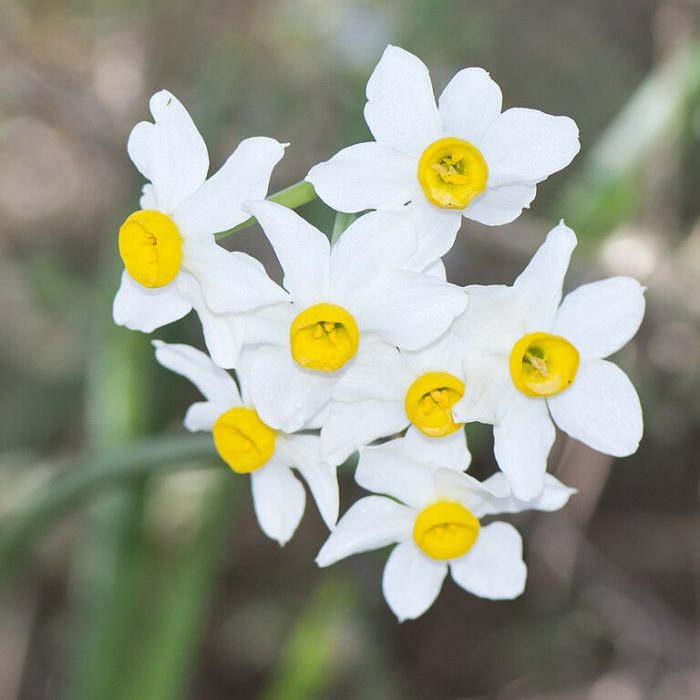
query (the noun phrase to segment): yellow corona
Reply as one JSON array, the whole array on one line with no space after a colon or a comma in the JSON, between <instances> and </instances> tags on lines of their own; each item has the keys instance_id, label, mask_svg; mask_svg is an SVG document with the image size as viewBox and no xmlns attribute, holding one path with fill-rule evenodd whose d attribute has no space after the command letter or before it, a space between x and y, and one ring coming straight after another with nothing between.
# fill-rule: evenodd
<instances>
[{"instance_id":1,"label":"yellow corona","mask_svg":"<svg viewBox=\"0 0 700 700\"><path fill-rule=\"evenodd\" d=\"M275 431L261 421L257 413L253 408L237 407L229 410L219 416L212 429L213 438L217 452L223 460L233 471L241 474L253 472L262 467L270 458L274 452L275 446Z\"/></svg>"},{"instance_id":2,"label":"yellow corona","mask_svg":"<svg viewBox=\"0 0 700 700\"><path fill-rule=\"evenodd\" d=\"M542 332L536 332L525 336L515 343L510 356L509 366L512 379L517 389L530 397L544 397L553 396L566 390L574 381L578 369L580 357L576 348L568 341L562 337Z\"/></svg>"},{"instance_id":3,"label":"yellow corona","mask_svg":"<svg viewBox=\"0 0 700 700\"><path fill-rule=\"evenodd\" d=\"M146 288L157 288L165 286L174 280L178 273L182 259L182 247L181 238L177 227L170 217L156 210L141 210L131 214L126 220L119 230L119 252L128 273L137 282Z\"/></svg>"},{"instance_id":4,"label":"yellow corona","mask_svg":"<svg viewBox=\"0 0 700 700\"><path fill-rule=\"evenodd\" d=\"M327 372L331 372L340 369L356 354L359 342L359 329L352 315L340 306L327 303L321 303L309 307L297 315L290 327L290 348L293 359L304 368Z\"/></svg>"},{"instance_id":5,"label":"yellow corona","mask_svg":"<svg viewBox=\"0 0 700 700\"><path fill-rule=\"evenodd\" d=\"M417 176L426 198L435 206L451 209L464 209L485 190L488 177L488 166L481 153L475 146L467 141L451 137L437 140L427 147L419 159Z\"/></svg>"},{"instance_id":6,"label":"yellow corona","mask_svg":"<svg viewBox=\"0 0 700 700\"><path fill-rule=\"evenodd\" d=\"M479 520L465 507L457 503L446 501L440 501L423 509L416 518L413 531L413 538L417 546L428 556L437 560L450 560L464 555L472 548L478 536L480 529Z\"/></svg>"},{"instance_id":7,"label":"yellow corona","mask_svg":"<svg viewBox=\"0 0 700 700\"><path fill-rule=\"evenodd\" d=\"M457 377L445 372L430 372L423 375L413 382L406 393L404 404L407 417L416 428L429 437L442 437L450 434L461 428L463 424L453 422L452 407L464 396L465 386Z\"/></svg>"}]
</instances>

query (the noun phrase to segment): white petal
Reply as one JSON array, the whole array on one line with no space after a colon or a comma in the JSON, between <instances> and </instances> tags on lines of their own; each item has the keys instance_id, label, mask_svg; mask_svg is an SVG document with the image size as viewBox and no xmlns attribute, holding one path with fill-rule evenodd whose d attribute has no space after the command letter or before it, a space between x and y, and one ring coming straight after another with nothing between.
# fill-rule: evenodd
<instances>
[{"instance_id":1,"label":"white petal","mask_svg":"<svg viewBox=\"0 0 700 700\"><path fill-rule=\"evenodd\" d=\"M512 288L504 285L471 285L464 288L469 300L466 312L456 319L452 328L453 332L473 348L491 355L500 355L508 359L515 343L527 332L522 307L517 294Z\"/></svg>"},{"instance_id":2,"label":"white petal","mask_svg":"<svg viewBox=\"0 0 700 700\"><path fill-rule=\"evenodd\" d=\"M415 462L407 448L405 440L400 438L375 447L366 447L360 450L358 466L355 475L356 482L365 489L369 491L388 495L416 509L420 509L434 500L435 492L432 470Z\"/></svg>"},{"instance_id":3,"label":"white petal","mask_svg":"<svg viewBox=\"0 0 700 700\"><path fill-rule=\"evenodd\" d=\"M204 305L197 309L201 324L205 342L208 351L213 361L221 367L231 369L237 365L240 351L243 345L245 322L242 316L234 315L220 315L212 312Z\"/></svg>"},{"instance_id":4,"label":"white petal","mask_svg":"<svg viewBox=\"0 0 700 700\"><path fill-rule=\"evenodd\" d=\"M482 483L465 473L449 468L434 468L435 491L437 499L451 501L462 504L474 514L479 519L484 515L490 512L489 508L494 495L486 488L486 484ZM506 493L510 493L509 485Z\"/></svg>"},{"instance_id":5,"label":"white petal","mask_svg":"<svg viewBox=\"0 0 700 700\"><path fill-rule=\"evenodd\" d=\"M377 496L370 496L361 499L351 506L341 518L333 531L322 547L315 560L319 567L325 567L354 554L378 549L411 536L415 515L411 509L388 498Z\"/></svg>"},{"instance_id":6,"label":"white petal","mask_svg":"<svg viewBox=\"0 0 700 700\"><path fill-rule=\"evenodd\" d=\"M139 205L142 210L161 210L157 200L154 189L152 184L148 183L142 187L142 194L139 201Z\"/></svg>"},{"instance_id":7,"label":"white petal","mask_svg":"<svg viewBox=\"0 0 700 700\"><path fill-rule=\"evenodd\" d=\"M422 197L418 197L407 209L413 219L417 234L417 247L415 255L405 267L417 271L424 271L432 263L450 251L453 246L462 222L462 212L435 207Z\"/></svg>"},{"instance_id":8,"label":"white petal","mask_svg":"<svg viewBox=\"0 0 700 700\"><path fill-rule=\"evenodd\" d=\"M303 369L291 359L289 347L265 347L257 350L251 372L251 395L254 404L262 420L272 427L290 433L300 430L308 419L328 401L338 380L337 374Z\"/></svg>"},{"instance_id":9,"label":"white petal","mask_svg":"<svg viewBox=\"0 0 700 700\"><path fill-rule=\"evenodd\" d=\"M562 430L600 452L619 457L627 456L636 452L643 433L643 417L638 395L628 377L619 367L608 361L593 359L581 363L575 380L570 388L558 395L548 399L549 408L556 423Z\"/></svg>"},{"instance_id":10,"label":"white petal","mask_svg":"<svg viewBox=\"0 0 700 700\"><path fill-rule=\"evenodd\" d=\"M219 246L211 239L188 240L183 247L183 262L198 280L205 300L210 309L218 313L242 313L259 307L281 302L288 301L288 294L269 278L264 268L257 260L242 252L230 252Z\"/></svg>"},{"instance_id":11,"label":"white petal","mask_svg":"<svg viewBox=\"0 0 700 700\"><path fill-rule=\"evenodd\" d=\"M527 575L527 569L522 559L522 539L516 529L510 524L498 522L481 528L479 535L473 547L466 555L450 562L451 575L456 583L468 592L483 598L497 600L517 598L524 591Z\"/></svg>"},{"instance_id":12,"label":"white petal","mask_svg":"<svg viewBox=\"0 0 700 700\"><path fill-rule=\"evenodd\" d=\"M556 316L555 333L566 338L586 357L601 358L612 354L624 346L636 333L643 319L645 310L644 289L636 280L628 277L615 277L581 286L566 296Z\"/></svg>"},{"instance_id":13,"label":"white petal","mask_svg":"<svg viewBox=\"0 0 700 700\"><path fill-rule=\"evenodd\" d=\"M404 542L397 545L390 554L383 571L382 588L386 601L400 622L419 617L429 609L439 594L448 569L446 562L433 560L424 555L412 542Z\"/></svg>"},{"instance_id":14,"label":"white petal","mask_svg":"<svg viewBox=\"0 0 700 700\"><path fill-rule=\"evenodd\" d=\"M351 224L332 248L330 262L330 290L333 300L342 305L346 304L356 296L358 291L371 284L383 272L403 268L416 253L416 232L412 218L408 213L390 212L371 212L361 217Z\"/></svg>"},{"instance_id":15,"label":"white petal","mask_svg":"<svg viewBox=\"0 0 700 700\"><path fill-rule=\"evenodd\" d=\"M333 529L338 518L339 500L339 493L336 467L321 461L320 441L319 437L312 435L278 435L276 451L279 456L289 458L291 466L296 467L307 483L321 515L328 528Z\"/></svg>"},{"instance_id":16,"label":"white petal","mask_svg":"<svg viewBox=\"0 0 700 700\"><path fill-rule=\"evenodd\" d=\"M367 400L349 404L336 402L332 402L328 416L321 432L322 453L325 460L332 464L341 464L355 451L381 437L387 437L404 429L408 422L404 409L403 402L388 402L377 400Z\"/></svg>"},{"instance_id":17,"label":"white petal","mask_svg":"<svg viewBox=\"0 0 700 700\"><path fill-rule=\"evenodd\" d=\"M157 361L163 366L190 380L208 400L230 408L241 404L241 398L236 384L232 376L226 371L218 366L204 353L188 345L180 344L169 344L156 340L152 342L156 349L155 353Z\"/></svg>"},{"instance_id":18,"label":"white petal","mask_svg":"<svg viewBox=\"0 0 700 700\"><path fill-rule=\"evenodd\" d=\"M127 148L131 158L139 170L153 185L159 208L167 213L171 213L200 187L205 180L209 165L207 150L203 140L183 105L169 91L163 90L150 97L150 108L155 124L143 122L136 125L130 135Z\"/></svg>"},{"instance_id":19,"label":"white petal","mask_svg":"<svg viewBox=\"0 0 700 700\"><path fill-rule=\"evenodd\" d=\"M321 200L337 211L357 213L369 209L398 210L420 193L416 172L417 168L416 158L375 142L364 142L343 149L330 159L315 166L310 170L306 178L312 184Z\"/></svg>"},{"instance_id":20,"label":"white petal","mask_svg":"<svg viewBox=\"0 0 700 700\"><path fill-rule=\"evenodd\" d=\"M543 490L548 455L555 438L555 431L547 409L546 399L528 397L515 391L499 422L494 427L494 453L499 466L509 479L514 495L521 500L531 500L540 496Z\"/></svg>"},{"instance_id":21,"label":"white petal","mask_svg":"<svg viewBox=\"0 0 700 700\"><path fill-rule=\"evenodd\" d=\"M439 438L428 437L411 425L405 437L405 448L411 456L417 463L433 468L443 467L460 471L464 471L470 466L471 457L467 445L465 430L460 429L450 435Z\"/></svg>"},{"instance_id":22,"label":"white petal","mask_svg":"<svg viewBox=\"0 0 700 700\"><path fill-rule=\"evenodd\" d=\"M403 349L416 350L425 346L445 332L456 317L464 311L468 302L467 296L461 288L423 274L404 270L396 270L382 275L358 297L351 310L354 314L362 330L376 332L381 338Z\"/></svg>"},{"instance_id":23,"label":"white petal","mask_svg":"<svg viewBox=\"0 0 700 700\"><path fill-rule=\"evenodd\" d=\"M459 71L446 86L439 99L439 112L443 122L446 135L460 138L476 144L480 141L486 129L501 113L502 101L502 93L497 83L491 79L487 71L481 68L471 67Z\"/></svg>"},{"instance_id":24,"label":"white petal","mask_svg":"<svg viewBox=\"0 0 700 700\"><path fill-rule=\"evenodd\" d=\"M245 340L246 345L269 345L288 346L290 326L299 309L292 303L280 303L255 309L245 314L246 323Z\"/></svg>"},{"instance_id":25,"label":"white petal","mask_svg":"<svg viewBox=\"0 0 700 700\"><path fill-rule=\"evenodd\" d=\"M191 432L202 431L211 431L214 424L220 415L230 407L223 408L219 405L208 401L206 402L198 402L191 405L187 411L183 423L185 428Z\"/></svg>"},{"instance_id":26,"label":"white petal","mask_svg":"<svg viewBox=\"0 0 700 700\"><path fill-rule=\"evenodd\" d=\"M492 123L485 133L479 147L489 167L488 186L495 187L510 184L535 184L567 166L579 151L578 129L574 121L567 117L549 115L533 109L514 108L505 111Z\"/></svg>"},{"instance_id":27,"label":"white petal","mask_svg":"<svg viewBox=\"0 0 700 700\"><path fill-rule=\"evenodd\" d=\"M234 368L237 364L244 337L245 327L245 321L243 315L225 314L218 314L212 311L204 301L199 283L190 273L183 272L178 276L177 285L182 295L192 306L196 311L200 320L207 349L212 360L219 366L225 368Z\"/></svg>"},{"instance_id":28,"label":"white petal","mask_svg":"<svg viewBox=\"0 0 700 700\"><path fill-rule=\"evenodd\" d=\"M521 303L523 316L529 331L550 331L553 327L557 310L561 301L563 282L568 268L571 255L577 243L576 235L562 222L551 231L526 268L515 281L513 287Z\"/></svg>"},{"instance_id":29,"label":"white petal","mask_svg":"<svg viewBox=\"0 0 700 700\"><path fill-rule=\"evenodd\" d=\"M260 224L273 247L284 272L284 285L296 303L302 308L321 301L328 287L330 244L326 236L290 209L271 202L261 201L248 203L248 208Z\"/></svg>"},{"instance_id":30,"label":"white petal","mask_svg":"<svg viewBox=\"0 0 700 700\"><path fill-rule=\"evenodd\" d=\"M282 546L292 537L304 513L306 495L302 485L289 468L271 460L260 469L251 474L252 491L254 508L260 527L268 537L275 540Z\"/></svg>"},{"instance_id":31,"label":"white petal","mask_svg":"<svg viewBox=\"0 0 700 700\"><path fill-rule=\"evenodd\" d=\"M364 110L365 119L375 139L384 145L418 156L429 144L443 136L442 123L435 104L430 76L426 67L417 57L398 47L389 45L368 81L366 92L368 101Z\"/></svg>"},{"instance_id":32,"label":"white petal","mask_svg":"<svg viewBox=\"0 0 700 700\"><path fill-rule=\"evenodd\" d=\"M517 391L514 386L510 375L507 358L477 351L468 352L463 361L465 390L464 398L453 406L453 416L455 420L463 423L476 422L491 424L497 423L509 404L511 396Z\"/></svg>"},{"instance_id":33,"label":"white petal","mask_svg":"<svg viewBox=\"0 0 700 700\"><path fill-rule=\"evenodd\" d=\"M567 487L550 474L545 474L544 489L540 497L529 501L521 501L512 495L508 479L503 473L498 472L486 480L482 485L492 493L482 499L482 504L478 518L488 514L517 513L527 510L535 510L549 512L559 510L567 504L572 495L576 493L576 489Z\"/></svg>"},{"instance_id":34,"label":"white petal","mask_svg":"<svg viewBox=\"0 0 700 700\"><path fill-rule=\"evenodd\" d=\"M188 313L192 307L181 295L178 290L175 282L161 288L151 289L144 287L133 280L125 270L122 274L121 285L115 296L113 304L113 319L116 324L125 326L130 329L150 333L156 329L180 319Z\"/></svg>"},{"instance_id":35,"label":"white petal","mask_svg":"<svg viewBox=\"0 0 700 700\"><path fill-rule=\"evenodd\" d=\"M334 400L349 403L373 399L392 402L403 401L406 389L413 380L402 356L394 346L372 337L367 340L361 341L357 353L334 389L333 396Z\"/></svg>"},{"instance_id":36,"label":"white petal","mask_svg":"<svg viewBox=\"0 0 700 700\"><path fill-rule=\"evenodd\" d=\"M450 329L429 345L417 351L402 351L401 356L412 373L412 380L425 373L439 371L449 373L460 379L463 375L463 359L470 350L470 346Z\"/></svg>"},{"instance_id":37,"label":"white petal","mask_svg":"<svg viewBox=\"0 0 700 700\"><path fill-rule=\"evenodd\" d=\"M463 213L465 217L490 226L499 226L512 222L521 214L523 209L527 209L536 196L536 186L527 184L517 184L515 185L506 185L495 188L487 187L483 194L474 200Z\"/></svg>"},{"instance_id":38,"label":"white petal","mask_svg":"<svg viewBox=\"0 0 700 700\"><path fill-rule=\"evenodd\" d=\"M267 193L272 170L284 154L284 145L271 138L263 137L254 137L243 140L220 169L212 176L190 197L179 206L173 214L173 218L184 236L204 236L228 230L248 219L250 215L243 207L243 202L264 199Z\"/></svg>"}]
</instances>

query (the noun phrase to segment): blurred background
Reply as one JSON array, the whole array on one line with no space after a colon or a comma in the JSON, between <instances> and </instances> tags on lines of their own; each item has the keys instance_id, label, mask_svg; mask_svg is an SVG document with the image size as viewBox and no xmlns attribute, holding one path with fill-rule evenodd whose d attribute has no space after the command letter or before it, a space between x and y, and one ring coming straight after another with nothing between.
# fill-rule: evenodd
<instances>
[{"instance_id":1,"label":"blurred background","mask_svg":"<svg viewBox=\"0 0 700 700\"><path fill-rule=\"evenodd\" d=\"M700 108L699 6L691 0L473 0L469 2L373 0L4 0L0 5L0 694L1 700L221 700L233 698L367 700L695 700L700 697L700 520L698 516L700 427ZM112 325L111 306L120 271L115 232L136 204L142 182L124 148L132 124L148 117L147 96L166 86L184 102L207 141L215 170L244 136L267 135L292 144L274 174L271 192L289 185L341 147L369 137L362 115L366 79L389 41L418 54L430 67L437 92L460 67L482 65L502 85L506 104L573 116L581 128L582 151L571 167L542 184L532 210L499 231L468 222L446 263L452 282L509 284L562 215L581 237L566 288L613 274L632 274L648 286L648 314L639 335L616 359L640 388L647 431L638 455L615 461L560 435L549 468L580 492L562 513L513 517L525 539L530 578L522 599L498 604L468 596L448 580L435 606L420 620L398 625L380 595L383 552L356 557L321 572L312 561L327 533L311 502L296 536L283 550L262 535L253 516L247 478L233 475L212 457L209 438L184 438L180 420L196 393L190 384L155 365L148 337ZM495 470L489 428L468 426L476 477ZM258 228L228 238L226 245L258 254L275 276L280 271ZM154 337L203 346L195 317L158 331ZM315 201L300 212L329 232L333 213ZM360 495L346 468L341 478L341 512Z\"/></svg>"}]
</instances>

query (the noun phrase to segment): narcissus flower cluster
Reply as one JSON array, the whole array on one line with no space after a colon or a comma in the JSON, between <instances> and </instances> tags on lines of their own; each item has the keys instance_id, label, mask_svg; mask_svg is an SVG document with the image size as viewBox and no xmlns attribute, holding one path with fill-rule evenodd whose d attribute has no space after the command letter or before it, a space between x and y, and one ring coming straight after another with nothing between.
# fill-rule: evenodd
<instances>
[{"instance_id":1,"label":"narcissus flower cluster","mask_svg":"<svg viewBox=\"0 0 700 700\"><path fill-rule=\"evenodd\" d=\"M264 534L283 545L293 536L306 508L305 482L330 533L316 560L322 568L355 553L392 546L383 575L383 595L400 621L420 616L433 604L448 573L460 588L487 599L508 599L521 595L527 578L520 533L500 516L527 510L552 511L564 506L574 491L547 473L547 463L556 427L597 450L619 457L634 453L642 436L642 408L629 378L607 358L633 338L644 316L644 290L634 279L619 277L585 285L562 298L563 283L577 236L562 222L554 228L513 285L459 287L447 281L442 257L451 249L463 216L491 226L512 222L534 200L537 184L568 165L579 150L578 129L571 119L520 108L502 110L500 89L482 68L464 68L447 84L436 105L427 68L413 54L389 45L368 82L365 118L375 141L353 145L313 168L306 177L323 201L343 216L361 212L334 242L291 209L266 199L270 177L286 146L269 137L246 138L211 178L206 147L186 109L166 90L151 97L152 122L137 123L129 139L128 153L147 182L137 211L128 216L119 231L119 251L125 267L113 310L115 323L149 333L196 310L208 354L189 346L153 340L159 364L191 380L205 399L190 406L183 423L189 431L209 431L219 456L237 475L249 475L256 517ZM254 257L222 248L214 238L254 216L283 267L282 285L276 283ZM482 483L467 474L471 460L464 425L476 421L493 425L495 461L500 469ZM354 480L369 493L339 517L338 466L351 463L354 452L359 454Z\"/></svg>"}]
</instances>

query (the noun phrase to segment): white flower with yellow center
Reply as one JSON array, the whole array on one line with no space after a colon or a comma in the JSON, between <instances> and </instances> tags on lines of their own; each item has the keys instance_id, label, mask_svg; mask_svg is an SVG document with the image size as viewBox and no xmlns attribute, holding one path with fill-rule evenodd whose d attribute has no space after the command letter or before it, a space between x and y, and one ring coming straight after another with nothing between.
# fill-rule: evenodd
<instances>
[{"instance_id":1,"label":"white flower with yellow center","mask_svg":"<svg viewBox=\"0 0 700 700\"><path fill-rule=\"evenodd\" d=\"M403 438L380 446L362 449L355 479L362 487L377 494L360 499L344 514L315 559L320 566L325 567L353 554L381 548L396 543L388 558L383 575L383 592L388 604L400 621L419 617L430 607L438 595L448 571L459 586L472 594L489 599L513 599L524 591L527 571L522 558L522 543L520 535L512 525L500 521L482 525L479 520L487 515L518 512L529 509L552 511L563 507L573 492L548 474L544 492L536 502L522 503L511 495L507 481L500 473L482 483L453 468L434 468L415 454Z\"/></svg>"},{"instance_id":2,"label":"white flower with yellow center","mask_svg":"<svg viewBox=\"0 0 700 700\"><path fill-rule=\"evenodd\" d=\"M562 298L562 284L576 240L574 232L562 223L553 230L513 286L469 286L470 304L467 312L454 323L454 330L471 346L465 361L465 382L470 389L454 408L454 416L463 422L478 421L494 425L494 450L499 466L509 478L514 492L521 499L535 498L541 493L548 455L556 435L553 422L570 435L602 453L625 457L636 451L643 432L642 411L637 393L625 373L605 358L623 347L636 333L645 311L644 288L634 279L620 276L584 285Z\"/></svg>"},{"instance_id":3,"label":"white flower with yellow center","mask_svg":"<svg viewBox=\"0 0 700 700\"><path fill-rule=\"evenodd\" d=\"M189 379L205 397L206 401L193 404L188 410L183 424L189 431L211 431L216 449L223 461L237 474L250 474L254 507L260 527L267 536L283 545L292 537L304 513L306 496L302 485L292 472L295 468L306 481L327 526L332 529L338 516L338 489L336 469L321 461L319 437L306 434L292 435L273 429L262 421L250 399L248 376L249 359L244 352L237 373L241 391L229 373L214 364L207 355L190 346L154 341L157 359L161 365Z\"/></svg>"},{"instance_id":4,"label":"white flower with yellow center","mask_svg":"<svg viewBox=\"0 0 700 700\"><path fill-rule=\"evenodd\" d=\"M120 287L114 300L113 315L116 323L147 333L182 317L194 308L200 317L207 346L217 365L234 367L243 339L244 323L240 314L258 306L283 301L287 295L269 279L260 263L244 253L227 251L216 244L213 235L243 222L250 215L241 207L244 200L265 198L272 169L283 156L284 146L271 138L259 137L244 140L219 170L207 180L209 160L205 144L185 108L171 93L162 90L151 97L150 108L155 123L141 122L132 130L128 143L128 152L136 167L151 182L144 187L139 210L129 216L119 230L119 251L125 266Z\"/></svg>"},{"instance_id":5,"label":"white flower with yellow center","mask_svg":"<svg viewBox=\"0 0 700 700\"><path fill-rule=\"evenodd\" d=\"M452 408L465 394L463 359L466 343L449 331L428 346L418 351L400 351L390 346L379 347L367 358L359 358L334 390L332 403L321 433L322 455L333 463L341 463L355 450L379 438L389 436L408 428L405 439L416 449L425 449L438 464L444 450L449 451L460 470L465 470L471 461L462 424L454 419Z\"/></svg>"},{"instance_id":6,"label":"white flower with yellow center","mask_svg":"<svg viewBox=\"0 0 700 700\"><path fill-rule=\"evenodd\" d=\"M344 149L328 161L313 167L307 176L324 202L342 212L403 209L407 203L424 228L424 243L438 258L451 248L463 216L492 226L512 222L535 198L537 184L568 165L579 150L578 129L570 118L549 115L533 109L511 108L501 114L502 98L500 88L482 68L466 68L457 73L441 94L437 108L427 67L415 56L398 47L388 46L367 84L367 101L363 115L376 141L357 144Z\"/></svg>"},{"instance_id":7,"label":"white flower with yellow center","mask_svg":"<svg viewBox=\"0 0 700 700\"><path fill-rule=\"evenodd\" d=\"M249 208L263 228L274 249L284 271L284 284L293 303L276 305L248 315L246 343L267 346L256 349L251 376L251 393L258 411L266 423L293 433L327 403L339 381L356 362L367 363L386 343L410 350L420 349L445 332L455 318L467 307L467 297L463 290L446 282L440 275L422 273L428 261L416 256L416 233L410 217L394 213L371 212L355 221L332 248L326 236L289 209L266 201L248 204Z\"/></svg>"}]
</instances>

